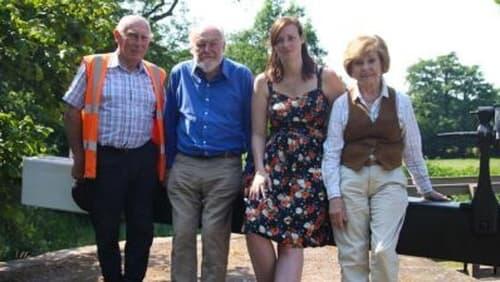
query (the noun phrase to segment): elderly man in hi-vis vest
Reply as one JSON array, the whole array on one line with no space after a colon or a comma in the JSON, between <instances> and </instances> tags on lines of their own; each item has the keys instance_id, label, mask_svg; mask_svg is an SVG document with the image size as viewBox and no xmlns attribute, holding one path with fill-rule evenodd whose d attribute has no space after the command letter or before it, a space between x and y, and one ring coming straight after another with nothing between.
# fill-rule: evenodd
<instances>
[{"instance_id":1,"label":"elderly man in hi-vis vest","mask_svg":"<svg viewBox=\"0 0 500 282\"><path fill-rule=\"evenodd\" d=\"M143 60L152 38L150 26L147 20L137 15L128 15L121 19L113 32L118 47L114 53L85 56L75 77L63 99L68 105L63 118L70 148L73 154L72 177L79 181L86 180L93 191L93 197L89 212L95 232L98 256L103 276L105 281L142 281L146 272L150 247L152 243L153 233L153 217L152 206L153 192L159 181L163 181L165 172L163 121L165 71L153 64ZM120 222L123 214L126 224L125 268L123 272L118 242Z\"/></svg>"}]
</instances>

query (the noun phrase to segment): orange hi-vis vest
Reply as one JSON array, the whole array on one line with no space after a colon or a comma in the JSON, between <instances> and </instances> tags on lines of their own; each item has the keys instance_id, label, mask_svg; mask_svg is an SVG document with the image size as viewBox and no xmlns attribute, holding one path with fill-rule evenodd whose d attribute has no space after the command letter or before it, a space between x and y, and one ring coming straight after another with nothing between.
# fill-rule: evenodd
<instances>
[{"instance_id":1,"label":"orange hi-vis vest","mask_svg":"<svg viewBox=\"0 0 500 282\"><path fill-rule=\"evenodd\" d=\"M108 64L111 54L101 54L85 56L83 59L86 69L87 85L85 96L84 108L82 110L82 135L85 160L85 166L84 177L94 179L96 175L97 151L97 146L99 126L99 107ZM153 84L153 89L156 100L156 115L153 120L152 135L152 142L157 145L159 154L157 167L158 171L159 180L163 181L165 177L165 142L163 122L164 84L166 76L165 70L149 62L143 60L144 67Z\"/></svg>"}]
</instances>

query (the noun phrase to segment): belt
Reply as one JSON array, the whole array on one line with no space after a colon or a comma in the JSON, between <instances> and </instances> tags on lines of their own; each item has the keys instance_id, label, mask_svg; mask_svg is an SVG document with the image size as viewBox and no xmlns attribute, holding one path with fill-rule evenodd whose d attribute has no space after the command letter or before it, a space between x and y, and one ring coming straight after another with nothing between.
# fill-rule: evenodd
<instances>
[{"instance_id":1,"label":"belt","mask_svg":"<svg viewBox=\"0 0 500 282\"><path fill-rule=\"evenodd\" d=\"M240 158L242 154L238 154L228 151L220 153L219 153L212 155L190 155L192 154L180 153L182 154L189 157L199 159L207 159L226 158Z\"/></svg>"},{"instance_id":2,"label":"belt","mask_svg":"<svg viewBox=\"0 0 500 282\"><path fill-rule=\"evenodd\" d=\"M111 146L97 144L99 145L97 147L98 151L111 153L120 154L124 154L140 150L144 148L149 145L152 141L150 139L149 141L144 144L144 145L134 148L119 148Z\"/></svg>"}]
</instances>

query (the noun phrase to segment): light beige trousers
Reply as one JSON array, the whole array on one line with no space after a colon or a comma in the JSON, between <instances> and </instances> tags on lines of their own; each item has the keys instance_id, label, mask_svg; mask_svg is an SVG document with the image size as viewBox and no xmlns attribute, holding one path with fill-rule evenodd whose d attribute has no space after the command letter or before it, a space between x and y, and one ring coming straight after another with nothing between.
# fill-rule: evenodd
<instances>
[{"instance_id":1,"label":"light beige trousers","mask_svg":"<svg viewBox=\"0 0 500 282\"><path fill-rule=\"evenodd\" d=\"M345 229L339 230L334 228L334 236L338 249L338 257L341 268L342 281L351 282L371 281L376 282L390 282L398 280L399 263L396 248L408 203L406 185L407 180L401 167L387 172L380 165L364 166L359 172L341 165L341 194L345 204L348 222ZM371 256L368 255L371 246Z\"/></svg>"},{"instance_id":2,"label":"light beige trousers","mask_svg":"<svg viewBox=\"0 0 500 282\"><path fill-rule=\"evenodd\" d=\"M202 237L202 262L201 281L220 282L226 279L227 264L231 227L232 205L241 188L241 159L236 157L230 158L215 158L205 159L188 157L182 154L178 154L169 175L167 191L172 205L173 237L173 242L171 258L171 277L172 281L186 282L197 281L197 260L196 237L199 223L202 223L201 233Z\"/></svg>"}]
</instances>

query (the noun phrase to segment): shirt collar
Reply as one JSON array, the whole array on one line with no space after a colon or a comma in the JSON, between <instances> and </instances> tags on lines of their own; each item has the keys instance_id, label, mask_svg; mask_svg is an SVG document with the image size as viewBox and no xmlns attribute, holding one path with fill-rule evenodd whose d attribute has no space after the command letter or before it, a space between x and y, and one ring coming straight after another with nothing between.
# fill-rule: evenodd
<instances>
[{"instance_id":1,"label":"shirt collar","mask_svg":"<svg viewBox=\"0 0 500 282\"><path fill-rule=\"evenodd\" d=\"M108 68L120 68L128 72L128 69L121 65L120 64L118 55L118 51L114 51L116 52L111 53L110 59L108 64ZM141 72L145 72L145 68L143 62L141 61L139 65L138 71Z\"/></svg>"},{"instance_id":2,"label":"shirt collar","mask_svg":"<svg viewBox=\"0 0 500 282\"><path fill-rule=\"evenodd\" d=\"M225 63L226 59L224 57L221 63L221 72L223 76L227 79L229 78L230 72L230 65L227 63Z\"/></svg>"},{"instance_id":3,"label":"shirt collar","mask_svg":"<svg viewBox=\"0 0 500 282\"><path fill-rule=\"evenodd\" d=\"M360 91L358 86L357 83L350 87L350 91L352 94L351 98L353 102L354 102L360 99ZM389 96L388 88L384 78L381 78L382 82L381 91L381 97L383 97L388 98Z\"/></svg>"},{"instance_id":4,"label":"shirt collar","mask_svg":"<svg viewBox=\"0 0 500 282\"><path fill-rule=\"evenodd\" d=\"M214 81L219 80L223 78L228 79L229 77L230 69L230 65L224 62L228 59L224 58L223 58L219 67L221 71L215 78ZM196 78L197 78L197 80L205 79L204 73L202 71L196 64L194 60L192 62L191 75Z\"/></svg>"}]
</instances>

